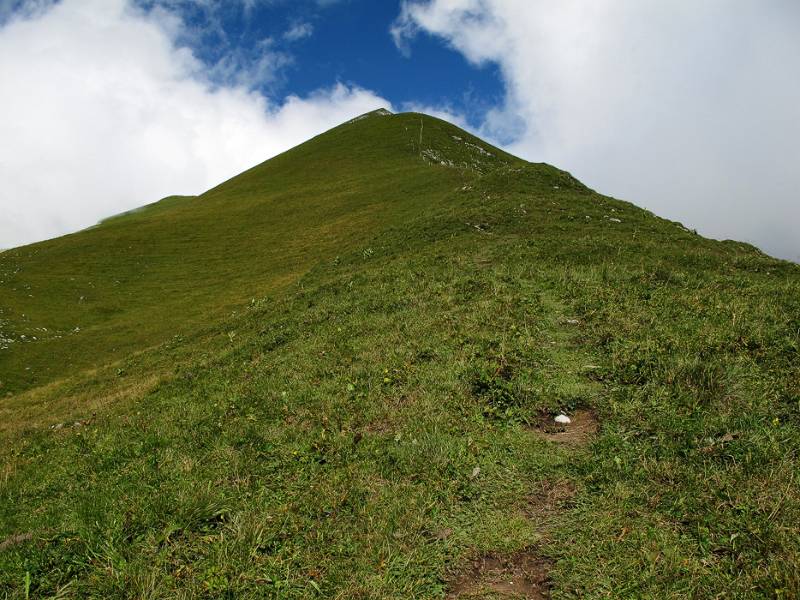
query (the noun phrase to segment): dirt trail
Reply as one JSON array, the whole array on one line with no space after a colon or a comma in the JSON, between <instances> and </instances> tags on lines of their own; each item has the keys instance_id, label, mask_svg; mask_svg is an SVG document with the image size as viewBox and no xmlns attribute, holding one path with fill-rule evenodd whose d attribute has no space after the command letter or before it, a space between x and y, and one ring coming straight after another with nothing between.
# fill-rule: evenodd
<instances>
[{"instance_id":1,"label":"dirt trail","mask_svg":"<svg viewBox=\"0 0 800 600\"><path fill-rule=\"evenodd\" d=\"M452 585L451 590L447 597L451 599L462 598L480 598L490 594L514 598L523 598L533 600L543 600L549 598L550 585L548 576L551 566L549 561L538 556L535 547L506 556L490 554L474 560L467 571L460 576Z\"/></svg>"},{"instance_id":2,"label":"dirt trail","mask_svg":"<svg viewBox=\"0 0 800 600\"><path fill-rule=\"evenodd\" d=\"M549 574L553 562L541 556L538 547L533 546L509 555L490 553L475 559L452 580L447 598L451 600L488 597L517 598L528 600L545 600L550 598L550 586ZM544 480L537 483L531 493L524 514L533 524L536 531L545 535L557 515L568 509L577 491L574 483L567 479L555 480ZM588 444L599 429L595 413L590 410L580 410L571 415L572 423L564 425L551 424L550 419L534 428L534 434L556 443L576 447Z\"/></svg>"},{"instance_id":3,"label":"dirt trail","mask_svg":"<svg viewBox=\"0 0 800 600\"><path fill-rule=\"evenodd\" d=\"M550 598L551 584L549 575L553 565L552 561L542 555L541 543L510 554L489 553L473 559L451 578L447 599L508 598L531 600L546 600ZM523 512L534 528L545 540L557 517L570 508L577 491L575 483L568 478L543 480L534 484ZM582 408L568 414L571 423L561 424L554 421L554 415L549 414L543 415L530 427L530 431L537 437L568 448L570 452L575 452L590 443L599 430L598 414L591 408ZM572 331L579 322L554 319L552 336L555 340L552 345L571 345L578 335ZM562 364L564 371L576 371L585 357L573 356L573 364ZM560 312L561 306L553 301L554 313Z\"/></svg>"}]
</instances>

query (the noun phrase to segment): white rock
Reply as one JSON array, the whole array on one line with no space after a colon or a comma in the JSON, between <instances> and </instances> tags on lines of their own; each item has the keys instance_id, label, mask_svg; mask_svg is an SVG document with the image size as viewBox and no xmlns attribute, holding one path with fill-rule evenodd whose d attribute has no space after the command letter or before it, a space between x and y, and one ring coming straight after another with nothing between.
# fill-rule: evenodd
<instances>
[{"instance_id":1,"label":"white rock","mask_svg":"<svg viewBox=\"0 0 800 600\"><path fill-rule=\"evenodd\" d=\"M567 415L563 414L560 414L554 418L555 422L561 424L570 424L571 420Z\"/></svg>"}]
</instances>

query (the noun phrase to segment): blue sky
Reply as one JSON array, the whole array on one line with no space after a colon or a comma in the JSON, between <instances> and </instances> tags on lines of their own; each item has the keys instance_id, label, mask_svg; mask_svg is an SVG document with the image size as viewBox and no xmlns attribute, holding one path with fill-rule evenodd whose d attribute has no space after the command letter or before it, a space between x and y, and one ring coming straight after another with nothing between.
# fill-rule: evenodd
<instances>
[{"instance_id":1,"label":"blue sky","mask_svg":"<svg viewBox=\"0 0 800 600\"><path fill-rule=\"evenodd\" d=\"M800 145L800 5L796 0L558 0L92 0L0 0L0 181L0 248L20 245L82 229L107 216L174 194L196 194L358 114L384 106L395 111L418 110L448 119L523 158L562 167L599 192L631 201L710 237L748 241L777 256L800 261Z\"/></svg>"},{"instance_id":2,"label":"blue sky","mask_svg":"<svg viewBox=\"0 0 800 600\"><path fill-rule=\"evenodd\" d=\"M258 89L265 95L277 99L292 93L303 96L338 82L364 87L389 100L398 108L421 106L438 107L458 115L474 127L479 127L486 112L502 103L503 87L496 63L470 64L463 55L433 36L421 32L401 52L390 34L390 29L401 13L401 0L275 0L248 3L232 2L213 4L191 1L169 3L170 8L181 15L190 33L182 41L194 50L195 55L211 67L231 56L237 56L236 65L241 69L252 68L267 50L284 60ZM165 5L157 0L145 0L138 4L147 9Z\"/></svg>"}]
</instances>

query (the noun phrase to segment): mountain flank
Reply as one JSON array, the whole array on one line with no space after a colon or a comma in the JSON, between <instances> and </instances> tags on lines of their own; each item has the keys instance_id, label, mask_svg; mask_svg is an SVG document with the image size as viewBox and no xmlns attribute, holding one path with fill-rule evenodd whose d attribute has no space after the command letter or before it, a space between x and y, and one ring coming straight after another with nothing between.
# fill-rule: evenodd
<instances>
[{"instance_id":1,"label":"mountain flank","mask_svg":"<svg viewBox=\"0 0 800 600\"><path fill-rule=\"evenodd\" d=\"M68 236L0 253L0 590L6 597L465 598L571 598L598 597L800 598L800 487L797 480L800 424L800 266L770 258L746 243L712 241L628 203L601 195L558 168L521 160L433 116L376 111L343 124L196 197L173 196Z\"/></svg>"}]
</instances>

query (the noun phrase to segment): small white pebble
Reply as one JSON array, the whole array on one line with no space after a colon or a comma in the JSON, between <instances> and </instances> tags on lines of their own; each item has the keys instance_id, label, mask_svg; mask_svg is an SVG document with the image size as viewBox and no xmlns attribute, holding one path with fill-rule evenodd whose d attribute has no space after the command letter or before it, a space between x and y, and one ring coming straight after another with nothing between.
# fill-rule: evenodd
<instances>
[{"instance_id":1,"label":"small white pebble","mask_svg":"<svg viewBox=\"0 0 800 600\"><path fill-rule=\"evenodd\" d=\"M555 422L561 424L567 424L571 423L571 419L566 415L564 414L560 414L554 418Z\"/></svg>"}]
</instances>

